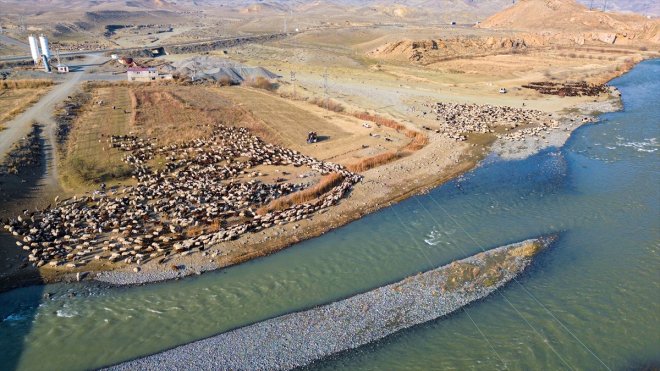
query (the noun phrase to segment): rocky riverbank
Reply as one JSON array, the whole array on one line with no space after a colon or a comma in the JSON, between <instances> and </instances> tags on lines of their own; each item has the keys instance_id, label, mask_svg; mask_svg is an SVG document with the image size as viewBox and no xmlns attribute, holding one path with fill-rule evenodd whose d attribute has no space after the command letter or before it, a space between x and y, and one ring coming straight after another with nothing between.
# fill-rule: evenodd
<instances>
[{"instance_id":1,"label":"rocky riverbank","mask_svg":"<svg viewBox=\"0 0 660 371\"><path fill-rule=\"evenodd\" d=\"M529 240L487 251L453 263L353 297L306 311L285 315L182 346L154 355L113 366L111 370L156 369L179 369L183 368L202 369L290 369L303 366L333 354L358 347L383 338L397 331L441 317L492 293L513 279L528 267L538 253L554 241L554 236Z\"/></svg>"},{"instance_id":2,"label":"rocky riverbank","mask_svg":"<svg viewBox=\"0 0 660 371\"><path fill-rule=\"evenodd\" d=\"M499 135L492 147L492 152L505 159L519 159L528 157L548 147L562 147L576 129L585 124L594 123L597 119L597 115L607 112L612 112L622 109L622 104L617 91L609 100L583 103L574 107L572 113L562 113L560 117L553 126L526 128L514 133L503 135Z\"/></svg>"}]
</instances>

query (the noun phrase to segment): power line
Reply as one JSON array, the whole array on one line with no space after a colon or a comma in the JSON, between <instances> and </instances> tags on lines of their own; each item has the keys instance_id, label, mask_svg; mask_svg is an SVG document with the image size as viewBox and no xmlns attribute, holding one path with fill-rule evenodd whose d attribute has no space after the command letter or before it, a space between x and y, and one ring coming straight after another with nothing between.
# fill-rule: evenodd
<instances>
[{"instance_id":1,"label":"power line","mask_svg":"<svg viewBox=\"0 0 660 371\"><path fill-rule=\"evenodd\" d=\"M546 307L522 285L516 277L512 278L517 284L523 288L525 292L549 314L563 328L577 341L608 370L612 370L601 359L566 326ZM485 252L485 250L481 244L459 223L448 212L433 196L430 192L429 196L434 203L462 230L481 250ZM500 292L501 295L505 296Z\"/></svg>"},{"instance_id":2,"label":"power line","mask_svg":"<svg viewBox=\"0 0 660 371\"><path fill-rule=\"evenodd\" d=\"M522 314L504 294L499 289L495 291L497 291L503 298L516 312L531 329L540 337L541 337L548 346L553 352L562 362L568 369L573 369L554 348L541 333L541 332L534 327ZM429 192L429 197L440 207L454 223L466 233L478 246L483 252L487 251L473 239L468 233L450 214L438 203L432 198L432 194ZM438 225L440 225L439 221L435 217L421 202L416 196L415 199L418 203L429 215L434 222ZM465 255L469 254L461 247L459 247L464 253Z\"/></svg>"},{"instance_id":3,"label":"power line","mask_svg":"<svg viewBox=\"0 0 660 371\"><path fill-rule=\"evenodd\" d=\"M296 96L296 72L292 71L290 73L290 79L291 83L293 86L293 93L294 99Z\"/></svg>"},{"instance_id":4,"label":"power line","mask_svg":"<svg viewBox=\"0 0 660 371\"><path fill-rule=\"evenodd\" d=\"M470 319L480 334L486 342L498 359L501 361L505 368L507 368L507 364L504 360L499 354L484 333L470 315L464 305L462 309ZM392 210L398 220L400 224L413 241L419 246L419 243L405 226L402 218L398 214L394 207L390 210ZM420 250L425 259L426 259L432 267L434 264L424 251L424 247L420 245L421 249Z\"/></svg>"},{"instance_id":5,"label":"power line","mask_svg":"<svg viewBox=\"0 0 660 371\"><path fill-rule=\"evenodd\" d=\"M328 109L329 104L328 87L328 76L327 67L325 67L323 77L324 80L323 85L324 95L325 107L327 111Z\"/></svg>"}]
</instances>

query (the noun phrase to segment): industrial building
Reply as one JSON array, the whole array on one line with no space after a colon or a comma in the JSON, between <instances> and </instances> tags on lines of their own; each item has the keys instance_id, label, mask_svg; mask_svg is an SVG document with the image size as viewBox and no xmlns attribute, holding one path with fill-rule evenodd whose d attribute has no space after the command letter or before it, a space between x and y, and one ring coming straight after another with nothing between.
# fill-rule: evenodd
<instances>
[{"instance_id":1,"label":"industrial building","mask_svg":"<svg viewBox=\"0 0 660 371\"><path fill-rule=\"evenodd\" d=\"M128 81L146 82L158 80L163 79L172 79L172 74L159 74L157 69L152 67L132 67L127 69L127 77Z\"/></svg>"},{"instance_id":2,"label":"industrial building","mask_svg":"<svg viewBox=\"0 0 660 371\"><path fill-rule=\"evenodd\" d=\"M28 39L32 58L35 65L39 65L41 62L45 72L51 72L50 64L50 58L51 56L49 47L48 40L42 33L38 39L33 35L29 35ZM39 45L41 45L41 50L40 52Z\"/></svg>"}]
</instances>

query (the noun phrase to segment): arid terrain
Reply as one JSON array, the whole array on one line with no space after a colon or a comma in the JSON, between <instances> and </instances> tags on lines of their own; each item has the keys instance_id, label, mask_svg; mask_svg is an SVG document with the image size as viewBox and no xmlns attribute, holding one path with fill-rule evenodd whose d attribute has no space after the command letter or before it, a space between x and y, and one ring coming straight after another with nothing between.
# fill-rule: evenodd
<instances>
[{"instance_id":1,"label":"arid terrain","mask_svg":"<svg viewBox=\"0 0 660 371\"><path fill-rule=\"evenodd\" d=\"M115 283L133 283L177 277L246 261L318 235L413 194L429 189L474 167L491 150L513 157L563 143L576 127L591 120L590 115L618 108L618 91L603 85L644 59L658 57L660 30L655 7L631 2L620 5L645 14L611 12L621 8L615 1L607 12L567 0L525 0L507 8L503 1L487 5L457 2L455 9L429 24L427 18L441 13L433 4L387 5L383 2L263 2L252 4L226 2L219 7L207 2L124 2L100 1L84 12L72 12L55 21L65 11L59 1L34 15L29 10L36 2L2 2L13 10L0 16L5 37L0 39L6 67L0 91L0 124L9 128L1 155L6 159L43 156L11 145L37 121L36 141L43 140L46 164L25 160L23 174L45 166L46 185L30 189L28 200L11 203L17 184L24 184L19 163L12 177L3 180L5 230L15 238L15 250L3 249L7 269L2 272L3 288L15 285L14 276L24 268L47 281L101 272L96 278ZM90 54L94 59L81 70L54 77L20 60L27 47L21 43L28 33L43 33L50 37L52 50ZM174 79L151 83L124 82L127 67L152 66L162 74L172 74ZM38 114L28 109L51 89ZM188 62L203 54L205 66ZM132 55L115 60L109 54Z\"/></svg>"}]
</instances>

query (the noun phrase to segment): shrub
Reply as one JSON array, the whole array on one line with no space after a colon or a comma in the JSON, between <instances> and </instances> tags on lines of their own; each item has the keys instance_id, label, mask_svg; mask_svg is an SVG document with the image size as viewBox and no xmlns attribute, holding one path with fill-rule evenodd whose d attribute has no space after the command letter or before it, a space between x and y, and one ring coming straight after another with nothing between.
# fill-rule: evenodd
<instances>
[{"instance_id":1,"label":"shrub","mask_svg":"<svg viewBox=\"0 0 660 371\"><path fill-rule=\"evenodd\" d=\"M355 113L354 116L359 119L369 121L384 126L403 132L405 136L413 140L403 149L409 151L415 151L424 147L428 142L428 137L423 133L413 130L407 128L403 125L393 120L385 118L381 116L373 115L365 112L363 113Z\"/></svg>"},{"instance_id":2,"label":"shrub","mask_svg":"<svg viewBox=\"0 0 660 371\"><path fill-rule=\"evenodd\" d=\"M222 76L217 82L218 85L223 86L228 86L232 85L232 81L230 77L228 76Z\"/></svg>"},{"instance_id":3,"label":"shrub","mask_svg":"<svg viewBox=\"0 0 660 371\"><path fill-rule=\"evenodd\" d=\"M242 85L255 88L271 91L275 89L275 84L273 83L269 80L263 77L259 76L260 77L250 78L243 81Z\"/></svg>"},{"instance_id":4,"label":"shrub","mask_svg":"<svg viewBox=\"0 0 660 371\"><path fill-rule=\"evenodd\" d=\"M54 84L52 80L42 79L25 79L23 80L0 80L0 89L15 89L36 88L52 86Z\"/></svg>"},{"instance_id":5,"label":"shrub","mask_svg":"<svg viewBox=\"0 0 660 371\"><path fill-rule=\"evenodd\" d=\"M343 106L338 102L331 99L325 99L316 97L308 100L309 102L318 106L318 107L325 108L330 111L337 112L342 112L345 110Z\"/></svg>"},{"instance_id":6,"label":"shrub","mask_svg":"<svg viewBox=\"0 0 660 371\"><path fill-rule=\"evenodd\" d=\"M406 154L402 152L396 151L392 151L383 153L370 157L364 158L355 163L347 165L347 169L353 172L362 172L376 167L396 160L405 156Z\"/></svg>"},{"instance_id":7,"label":"shrub","mask_svg":"<svg viewBox=\"0 0 660 371\"><path fill-rule=\"evenodd\" d=\"M342 183L344 177L342 174L333 172L322 177L318 184L314 186L274 200L267 205L261 207L257 210L257 214L264 214L276 210L283 210L297 204L302 204L313 200L323 195Z\"/></svg>"}]
</instances>

